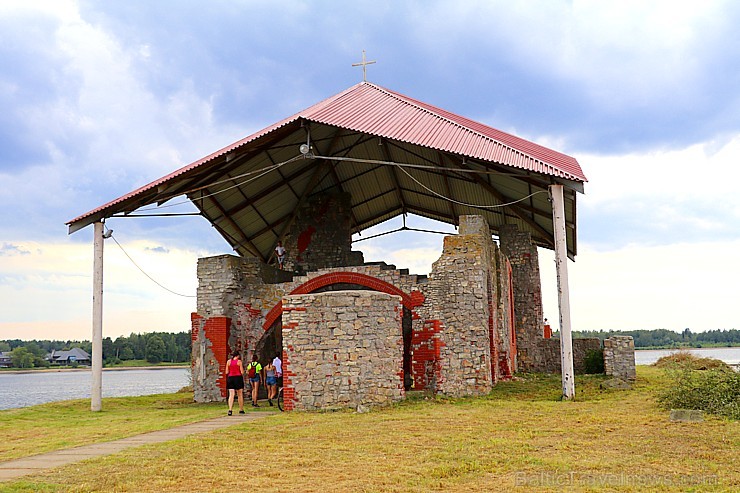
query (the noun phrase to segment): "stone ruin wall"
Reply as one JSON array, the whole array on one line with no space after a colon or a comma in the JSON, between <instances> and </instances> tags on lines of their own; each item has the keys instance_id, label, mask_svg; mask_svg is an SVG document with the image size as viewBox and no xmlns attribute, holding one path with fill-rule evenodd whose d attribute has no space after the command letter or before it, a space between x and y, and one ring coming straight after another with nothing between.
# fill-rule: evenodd
<instances>
[{"instance_id":1,"label":"stone ruin wall","mask_svg":"<svg viewBox=\"0 0 740 493\"><path fill-rule=\"evenodd\" d=\"M536 364L528 371L547 373L560 373L562 365L560 339L558 338L552 338L548 339L542 338L536 342L536 349L537 353ZM599 351L601 348L601 341L597 338L574 338L572 341L574 373L581 374L585 373L585 359L589 352L594 351Z\"/></svg>"},{"instance_id":2,"label":"stone ruin wall","mask_svg":"<svg viewBox=\"0 0 740 493\"><path fill-rule=\"evenodd\" d=\"M225 381L223 377L223 369L226 364L226 356L228 352L228 319L221 317L206 319L194 313L191 316L191 340L192 344L191 361L191 370L195 402L212 402L221 400L224 396Z\"/></svg>"},{"instance_id":3,"label":"stone ruin wall","mask_svg":"<svg viewBox=\"0 0 740 493\"><path fill-rule=\"evenodd\" d=\"M521 371L538 371L544 364L541 360L542 356L537 345L539 341L543 339L543 316L540 273L537 247L533 244L529 233L519 231L516 225L508 224L501 226L499 233L500 246L502 251L509 260L512 270L516 323L516 343L518 354L518 366Z\"/></svg>"},{"instance_id":4,"label":"stone ruin wall","mask_svg":"<svg viewBox=\"0 0 740 493\"><path fill-rule=\"evenodd\" d=\"M501 226L499 237L502 251L511 264L514 293L514 309L516 320L516 338L517 364L520 371L529 372L561 373L561 358L560 341L556 338L545 338L542 303L541 285L537 247L533 244L529 233L519 231L515 224ZM600 340L592 338L573 338L573 363L575 373L583 373L585 368L585 357L591 351L601 349Z\"/></svg>"},{"instance_id":5,"label":"stone ruin wall","mask_svg":"<svg viewBox=\"0 0 740 493\"><path fill-rule=\"evenodd\" d=\"M516 338L512 273L511 265L508 259L501 251L498 245L494 243L493 259L496 269L494 278L495 286L494 312L498 343L498 378L510 378L518 369L518 364Z\"/></svg>"},{"instance_id":6,"label":"stone ruin wall","mask_svg":"<svg viewBox=\"0 0 740 493\"><path fill-rule=\"evenodd\" d=\"M509 283L499 283L498 265L506 265L491 236L486 222L479 216L461 216L459 235L445 237L442 255L433 265L428 284L423 290L428 300L420 310L421 315L427 321L424 328L425 332L434 331L439 335L434 340L438 346L436 379L431 386L434 391L450 395L478 395L487 393L499 379L510 377L515 368L515 355L511 352L509 296L498 291ZM505 364L501 364L500 356L504 358Z\"/></svg>"},{"instance_id":7,"label":"stone ruin wall","mask_svg":"<svg viewBox=\"0 0 740 493\"><path fill-rule=\"evenodd\" d=\"M193 381L204 380L204 372L209 375L204 386L218 388L213 382L219 379L228 357L215 358L211 351L203 360L210 363L203 368L198 357L202 347L211 347L210 338L219 341L219 348L223 355L235 350L242 351L243 359L248 360L266 332L279 315L283 297L297 291L315 290L336 282L351 284L369 284L371 288L381 291L391 289L407 295L407 303L411 308L420 305L424 299L421 289L426 281L426 276L409 275L403 270L390 269L383 265L370 265L323 269L293 278L290 282L273 283L276 273L288 274L265 264L255 258L245 258L226 255L198 259L198 312L193 315L194 334L201 334L198 344L194 335L193 352ZM423 321L416 315L412 320L413 333L422 333ZM213 330L197 330L197 325L217 326L222 329L217 333ZM203 394L203 401L212 401L215 390Z\"/></svg>"},{"instance_id":8,"label":"stone ruin wall","mask_svg":"<svg viewBox=\"0 0 740 493\"><path fill-rule=\"evenodd\" d=\"M247 360L268 328L282 314L285 325L284 301L292 295L305 295L332 283L360 284L378 291L402 296L402 306L410 311L412 331L411 345L413 352L411 368L415 388L453 395L474 395L487 392L498 379L508 377L515 369L515 342L511 340L511 300L508 276L501 278L500 270L508 271L508 263L491 238L486 225L476 216L464 216L461 220L461 235L447 237L445 248L430 277L410 275L404 270L391 269L384 265L369 265L322 269L294 278L289 282L274 283L278 271L254 258L242 258L226 255L199 260L198 313L193 316L201 325L220 326L221 334L211 333L223 348L222 355L238 348ZM211 382L219 379L227 358L210 358L207 372ZM203 392L203 396L213 396L218 385L211 383L209 392ZM194 367L194 376L204 374L203 369ZM194 343L194 355L200 346Z\"/></svg>"},{"instance_id":9,"label":"stone ruin wall","mask_svg":"<svg viewBox=\"0 0 740 493\"><path fill-rule=\"evenodd\" d=\"M636 377L634 339L630 336L612 336L604 341L604 362L606 375L612 376L627 381L634 381Z\"/></svg>"},{"instance_id":10,"label":"stone ruin wall","mask_svg":"<svg viewBox=\"0 0 740 493\"><path fill-rule=\"evenodd\" d=\"M385 405L402 400L405 395L403 384L403 342L401 334L401 297L373 291L336 291L316 294L291 295L283 298L284 388L286 409L308 410Z\"/></svg>"},{"instance_id":11,"label":"stone ruin wall","mask_svg":"<svg viewBox=\"0 0 740 493\"><path fill-rule=\"evenodd\" d=\"M281 306L286 296L308 294L332 284L361 285L377 291L401 296L403 306L411 315L413 359L410 364L415 388L452 395L473 395L487 392L499 379L510 377L514 371L559 371L560 364L558 340L545 340L542 334L542 310L536 247L530 242L529 235L520 233L514 228L502 228L500 250L491 237L486 223L478 216L461 216L460 234L445 238L445 246L429 277L412 275L381 264L328 267L293 277L291 272L281 271L254 258L241 258L229 255L198 259L198 312L193 315L193 381L203 383L200 395L204 400L213 400L221 383L221 373L229 350L240 349L247 360L273 322L280 320ZM577 369L582 363L580 353L591 347L589 342L574 341L574 363ZM505 255L506 247L514 258ZM518 286L512 295L511 284Z\"/></svg>"},{"instance_id":12,"label":"stone ruin wall","mask_svg":"<svg viewBox=\"0 0 740 493\"><path fill-rule=\"evenodd\" d=\"M351 197L349 193L324 194L310 201L298 210L295 221L283 240L283 245L286 250L285 269L301 274L329 267L363 265L363 257L360 251L352 251L351 236L352 227L351 204Z\"/></svg>"}]
</instances>

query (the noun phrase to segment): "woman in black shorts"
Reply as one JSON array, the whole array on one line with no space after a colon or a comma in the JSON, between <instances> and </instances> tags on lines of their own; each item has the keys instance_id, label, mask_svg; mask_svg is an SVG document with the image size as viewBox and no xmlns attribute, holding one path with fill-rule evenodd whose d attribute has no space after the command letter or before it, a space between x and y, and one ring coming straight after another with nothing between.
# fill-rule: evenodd
<instances>
[{"instance_id":1,"label":"woman in black shorts","mask_svg":"<svg viewBox=\"0 0 740 493\"><path fill-rule=\"evenodd\" d=\"M240 415L245 413L244 408L243 390L244 388L244 370L239 351L234 351L231 356L226 365L226 377L228 393L228 415L231 417L235 393L238 397L239 411Z\"/></svg>"}]
</instances>

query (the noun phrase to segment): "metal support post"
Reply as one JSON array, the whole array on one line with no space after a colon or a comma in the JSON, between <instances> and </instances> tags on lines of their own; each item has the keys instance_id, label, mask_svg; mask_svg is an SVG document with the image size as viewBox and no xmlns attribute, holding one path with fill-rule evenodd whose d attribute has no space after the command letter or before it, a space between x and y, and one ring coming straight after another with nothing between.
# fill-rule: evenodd
<instances>
[{"instance_id":1,"label":"metal support post","mask_svg":"<svg viewBox=\"0 0 740 493\"><path fill-rule=\"evenodd\" d=\"M92 340L92 377L91 400L91 411L102 411L102 335L103 283L103 250L104 240L103 231L104 223L100 221L94 223L94 262L93 285L93 317Z\"/></svg>"},{"instance_id":2,"label":"metal support post","mask_svg":"<svg viewBox=\"0 0 740 493\"><path fill-rule=\"evenodd\" d=\"M549 185L552 203L555 250L555 258L557 274L557 283L559 307L562 383L562 397L566 400L575 399L575 390L573 356L571 326L567 260L567 245L565 221L563 185Z\"/></svg>"}]
</instances>

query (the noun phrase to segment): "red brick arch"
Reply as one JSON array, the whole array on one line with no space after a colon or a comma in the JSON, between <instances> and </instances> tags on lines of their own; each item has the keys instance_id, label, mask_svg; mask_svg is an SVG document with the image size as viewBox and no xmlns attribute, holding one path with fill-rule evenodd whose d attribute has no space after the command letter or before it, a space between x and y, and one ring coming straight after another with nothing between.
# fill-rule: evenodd
<instances>
[{"instance_id":1,"label":"red brick arch","mask_svg":"<svg viewBox=\"0 0 740 493\"><path fill-rule=\"evenodd\" d=\"M380 292L400 296L402 305L410 310L424 302L424 298L423 294L417 291L411 293L411 295L405 293L397 287L383 280L364 274L353 272L332 272L311 279L297 287L288 294L308 294L316 291L326 286L340 283L361 285ZM267 331L282 313L282 301L279 301L267 314L263 327Z\"/></svg>"}]
</instances>

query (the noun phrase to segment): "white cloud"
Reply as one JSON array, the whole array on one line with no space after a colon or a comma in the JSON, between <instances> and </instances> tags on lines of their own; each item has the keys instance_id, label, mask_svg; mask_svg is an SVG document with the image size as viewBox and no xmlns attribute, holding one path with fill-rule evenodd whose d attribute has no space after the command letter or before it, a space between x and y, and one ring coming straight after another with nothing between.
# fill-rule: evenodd
<instances>
[{"instance_id":1,"label":"white cloud","mask_svg":"<svg viewBox=\"0 0 740 493\"><path fill-rule=\"evenodd\" d=\"M0 15L5 15L23 13L43 14L55 17L66 22L73 22L79 19L79 14L76 0L4 0L0 5Z\"/></svg>"},{"instance_id":2,"label":"white cloud","mask_svg":"<svg viewBox=\"0 0 740 493\"><path fill-rule=\"evenodd\" d=\"M589 179L585 200L592 205L638 197L669 197L676 201L711 199L726 195L730 198L736 196L735 185L740 178L740 135L735 135L733 138L719 142L712 141L677 149L619 155L582 155L577 158L586 171Z\"/></svg>"},{"instance_id":3,"label":"white cloud","mask_svg":"<svg viewBox=\"0 0 740 493\"><path fill-rule=\"evenodd\" d=\"M18 241L7 243L14 246L3 251L24 252L28 254L0 255L0 296L3 300L4 311L0 317L0 332L3 338L28 338L90 339L92 319L92 246L69 243L44 243ZM110 239L105 244L104 277L104 336L128 335L133 332L167 331L176 332L189 330L189 314L195 310L195 298L182 297L169 293L146 277ZM165 287L181 294L194 296L197 287L196 260L205 253L165 247L150 241L137 241L123 247L143 271Z\"/></svg>"},{"instance_id":4,"label":"white cloud","mask_svg":"<svg viewBox=\"0 0 740 493\"><path fill-rule=\"evenodd\" d=\"M652 244L670 244L678 242L715 242L721 239L740 239L740 198L734 188L740 177L740 134L721 143L709 142L694 145L681 149L605 156L593 155L579 156L579 161L587 172L586 195L578 197L579 215L579 243L599 244L601 250L615 250L629 243Z\"/></svg>"},{"instance_id":5,"label":"white cloud","mask_svg":"<svg viewBox=\"0 0 740 493\"><path fill-rule=\"evenodd\" d=\"M737 281L740 277L740 264L733 261L740 246L740 241L728 242L687 243L654 247L630 246L615 251L600 252L584 247L575 262L568 262L572 326L572 330L626 330L663 328L680 331L687 327L694 331L738 328L737 318L730 315L738 296ZM540 260L545 316L556 326L559 319L555 269L553 252L540 250Z\"/></svg>"},{"instance_id":6,"label":"white cloud","mask_svg":"<svg viewBox=\"0 0 740 493\"><path fill-rule=\"evenodd\" d=\"M585 329L645 321L646 327L721 327L719 299L727 301L723 320L733 320L726 292L713 287L739 278L731 259L740 236L740 202L733 187L740 177L740 135L736 135L739 100L732 81L737 80L734 2L598 1L521 2L489 1L348 4L332 11L302 4L291 8L301 15L275 15L275 4L214 5L205 21L189 17L198 7L183 7L167 20L159 16L168 7L134 8L115 4L87 3L84 11L72 0L6 0L0 3L0 20L13 49L0 52L9 65L0 80L0 98L8 107L3 127L12 139L0 164L0 228L4 235L0 244L0 295L10 308L0 313L0 329L5 337L38 337L31 329L56 326L67 337L90 337L91 245L63 241L63 222L163 175L245 135L327 95L349 73L355 82L360 73L349 65L364 47L387 85L425 100L424 90L440 91L429 102L445 107L454 99L470 113L502 111L515 134L541 133L532 140L576 154L590 180L579 200L579 254L572 268L574 322ZM123 332L184 327L193 302L164 293L140 274L110 241L106 248L106 330ZM422 275L428 273L441 251L442 236L402 233L357 244L368 260L383 260ZM193 291L196 253L166 245L131 240L123 244L146 271L166 285ZM617 155L577 154L577 146L604 149L655 147L668 141L674 148ZM260 22L257 31L219 30L216 36L210 26L242 25L244 19ZM673 121L676 107L703 108L696 118ZM115 229L144 237L153 221ZM197 233L161 229L155 232L196 242ZM456 86L444 87L449 73L460 75ZM708 134L713 140L692 146L675 142L695 142ZM433 223L415 224L411 226L439 230ZM346 63L331 58L353 53ZM303 52L322 53L319 57L300 57ZM30 240L53 237L49 244ZM665 118L646 122L645 115ZM509 114L498 107L510 103ZM546 307L551 321L558 316ZM289 33L276 40L274 32Z\"/></svg>"},{"instance_id":7,"label":"white cloud","mask_svg":"<svg viewBox=\"0 0 740 493\"><path fill-rule=\"evenodd\" d=\"M624 105L641 106L654 103L655 99L680 99L690 96L702 96L694 92L696 80L704 77L704 55L713 53L721 46L717 36L735 29L724 14L732 5L723 1L631 1L609 2L586 0L551 2L513 2L497 1L438 2L431 7L414 27L418 36L439 61L459 57L460 45L482 46L501 52L501 60L530 74L532 78L555 78L583 88L584 94L601 104L601 111L619 111ZM430 39L429 33L444 32L444 36ZM495 65L491 70L506 69Z\"/></svg>"},{"instance_id":8,"label":"white cloud","mask_svg":"<svg viewBox=\"0 0 740 493\"><path fill-rule=\"evenodd\" d=\"M14 204L14 215L4 214L3 227L9 237L27 227L13 218L19 216L38 226L29 238L42 238L42 232L62 230L64 222L174 170L248 133L248 129L236 129L213 121L213 94L200 95L189 78L179 79L163 93L161 88L149 86L157 83L161 53L144 44L128 45L100 25L81 18L77 2L5 2L0 9L0 16L8 18L22 14L27 21L19 24L8 24L19 30L37 23L45 29L45 38L15 35L16 64L25 55L31 59L39 50L45 53L42 90L53 87L54 91L14 102L19 119L13 125L15 136L33 143L32 148L45 150L37 156L26 156L27 163L20 165L8 159L0 173L0 200L7 204ZM11 70L0 83L12 89L14 82ZM43 23L39 20L50 18L54 21Z\"/></svg>"}]
</instances>

